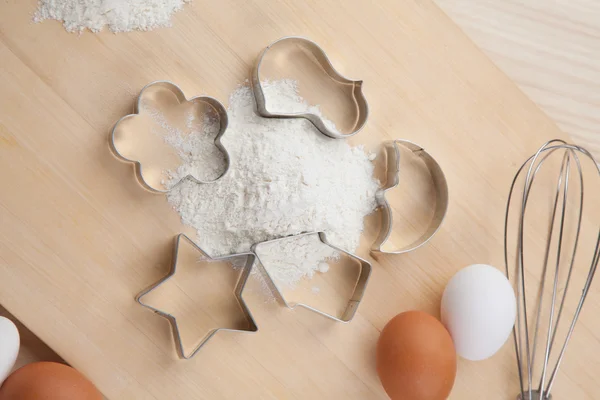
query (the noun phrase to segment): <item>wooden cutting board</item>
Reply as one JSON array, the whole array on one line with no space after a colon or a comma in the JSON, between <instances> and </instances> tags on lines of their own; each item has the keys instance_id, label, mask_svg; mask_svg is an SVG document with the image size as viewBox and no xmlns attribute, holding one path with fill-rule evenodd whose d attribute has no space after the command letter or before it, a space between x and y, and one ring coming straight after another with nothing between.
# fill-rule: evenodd
<instances>
[{"instance_id":1,"label":"wooden cutting board","mask_svg":"<svg viewBox=\"0 0 600 400\"><path fill-rule=\"evenodd\" d=\"M10 0L0 3L0 302L70 363L88 376L109 399L386 399L374 369L374 348L379 332L393 315L416 308L439 316L439 302L445 283L458 269L475 262L502 266L503 215L508 187L516 166L548 139L567 137L504 76L430 0L364 2L360 1L195 1L174 18L174 27L146 33L69 35L57 22L30 23L36 0ZM366 295L353 322L345 326L305 311L290 311L267 301L257 289L248 300L261 331L253 335L218 335L194 360L177 360L167 322L134 303L134 295L167 273L174 235L185 230L163 196L146 193L135 183L131 166L115 160L108 148L108 132L117 119L130 112L136 94L149 81L164 79L178 83L187 95L209 94L225 102L229 93L246 78L260 49L283 35L306 35L323 46L343 75L363 79L372 114L366 128L352 141L370 146L391 138L405 138L419 143L435 156L446 173L450 189L450 209L443 228L429 245L409 255L371 259L364 244L358 253L373 262L374 272ZM555 398L593 399L600 390L598 378L600 346L597 317L600 308L597 289L592 291L555 388ZM457 381L450 399L514 399L519 384L510 341L496 356L479 363L460 360ZM376 222L368 221L367 234L376 230Z\"/></svg>"}]
</instances>

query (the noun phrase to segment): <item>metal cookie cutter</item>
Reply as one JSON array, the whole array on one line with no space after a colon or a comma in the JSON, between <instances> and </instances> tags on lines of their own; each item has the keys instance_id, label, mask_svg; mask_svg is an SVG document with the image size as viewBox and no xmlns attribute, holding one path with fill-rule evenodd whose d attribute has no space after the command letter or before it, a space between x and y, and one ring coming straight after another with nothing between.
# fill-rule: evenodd
<instances>
[{"instance_id":1,"label":"metal cookie cutter","mask_svg":"<svg viewBox=\"0 0 600 400\"><path fill-rule=\"evenodd\" d=\"M216 258L204 258L210 261L221 261L243 256L247 257L246 263L242 270L235 289L234 294L245 317L248 323L248 329L218 328L208 332L198 345L190 352L186 354L184 349L178 324L175 316L165 311L156 308L144 303L143 300L144 296L160 286L174 276L177 270L178 256L181 241L184 240L191 245L196 250L204 256L207 254L187 236L183 234L176 235L172 264L170 272L162 279L137 295L136 300L139 304L151 310L157 314L165 318L170 322L179 357L183 359L190 359L218 332L222 331L237 332L257 332L258 328L243 298L243 292L246 284L256 260L255 254L251 253L243 253Z\"/></svg>"},{"instance_id":2,"label":"metal cookie cutter","mask_svg":"<svg viewBox=\"0 0 600 400\"><path fill-rule=\"evenodd\" d=\"M376 194L377 201L382 210L382 227L378 238L372 246L372 252L387 254L400 254L412 251L426 244L437 232L441 226L445 217L447 211L449 200L448 188L445 176L441 168L435 159L420 146L412 142L405 140L392 140L384 143L384 154L386 158L386 184ZM434 185L436 193L436 205L434 215L430 224L426 230L421 236L411 243L403 247L389 251L382 250L382 248L389 238L393 229L393 211L385 196L388 191L398 186L399 182L400 164L400 150L399 146L406 148L421 158L430 172Z\"/></svg>"},{"instance_id":3,"label":"metal cookie cutter","mask_svg":"<svg viewBox=\"0 0 600 400\"><path fill-rule=\"evenodd\" d=\"M310 232L301 234L263 242L253 245L252 250L256 255L261 272L268 277L268 284L283 304L288 308L293 310L297 307L302 307L339 322L347 323L352 320L364 295L371 272L372 268L371 264L367 261L355 255L345 251L329 243L324 232ZM321 243L354 260L360 264L360 272L355 285L354 290L349 300L346 308L340 317L328 314L324 312L306 304L294 302L288 302L285 298L281 289L269 273L263 262L260 258L261 248L262 246L281 241L313 235L318 237Z\"/></svg>"},{"instance_id":4,"label":"metal cookie cutter","mask_svg":"<svg viewBox=\"0 0 600 400\"><path fill-rule=\"evenodd\" d=\"M368 117L368 104L362 92L362 81L356 81L348 79L335 70L327 55L321 47L311 40L301 37L291 37L284 37L274 42L265 48L259 56L253 71L252 82L252 86L257 106L257 111L262 117L273 118L303 118L308 120L323 134L334 139L345 139L358 133L364 126ZM347 134L342 134L334 129L327 127L322 118L312 113L303 112L295 113L284 113L272 112L268 110L268 103L261 82L261 67L265 56L272 48L280 46L296 46L308 54L318 62L322 69L332 80L341 85L348 85L352 86L352 95L357 113L351 132Z\"/></svg>"},{"instance_id":5,"label":"metal cookie cutter","mask_svg":"<svg viewBox=\"0 0 600 400\"><path fill-rule=\"evenodd\" d=\"M206 96L199 96L187 99L181 89L173 83L166 81L155 81L145 86L140 92L134 108L134 113L123 117L116 123L111 132L109 140L111 149L118 158L134 164L138 182L146 189L152 192L165 193L187 179L200 184L216 182L228 172L230 164L229 154L221 142L221 138L228 126L228 116L225 108L217 99ZM219 130L214 140L215 146L222 152L225 162L224 172L213 180L203 180L193 175L189 175L177 182L170 189L165 189L163 178L164 170L163 166L173 149L164 139L160 140L152 139L152 141L144 140L140 132L151 129L148 121L143 119L148 117L142 106L145 97L151 98L160 95L172 97L177 104L188 103L194 103L206 107L208 111L216 115L219 122ZM145 161L139 161L142 154Z\"/></svg>"}]
</instances>

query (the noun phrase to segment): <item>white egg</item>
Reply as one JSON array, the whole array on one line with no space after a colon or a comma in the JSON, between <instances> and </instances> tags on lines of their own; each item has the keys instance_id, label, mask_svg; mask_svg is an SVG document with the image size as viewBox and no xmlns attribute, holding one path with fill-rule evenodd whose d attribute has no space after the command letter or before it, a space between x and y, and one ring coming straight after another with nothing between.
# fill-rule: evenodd
<instances>
[{"instance_id":1,"label":"white egg","mask_svg":"<svg viewBox=\"0 0 600 400\"><path fill-rule=\"evenodd\" d=\"M13 322L4 317L0 316L0 386L10 373L14 365L18 355L20 344L20 337L17 328Z\"/></svg>"},{"instance_id":2,"label":"white egg","mask_svg":"<svg viewBox=\"0 0 600 400\"><path fill-rule=\"evenodd\" d=\"M452 336L458 355L469 360L482 360L492 356L500 349L510 336L515 322L516 314L516 298L512 286L504 274L492 266L481 264L476 264L465 268L460 271L451 279L446 287L442 298L441 309L442 321Z\"/></svg>"}]
</instances>

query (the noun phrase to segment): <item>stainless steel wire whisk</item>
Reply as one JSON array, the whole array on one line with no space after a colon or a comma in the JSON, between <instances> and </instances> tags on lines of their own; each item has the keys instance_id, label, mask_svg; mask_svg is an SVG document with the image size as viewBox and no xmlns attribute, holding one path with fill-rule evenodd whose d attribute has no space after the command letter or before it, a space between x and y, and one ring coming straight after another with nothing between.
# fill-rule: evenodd
<instances>
[{"instance_id":1,"label":"stainless steel wire whisk","mask_svg":"<svg viewBox=\"0 0 600 400\"><path fill-rule=\"evenodd\" d=\"M596 215L591 219L583 218L584 204L584 185L589 181L583 177L589 163L594 179L600 178L600 168L590 153L583 148L560 140L553 140L546 143L520 167L512 183L506 208L504 246L506 274L515 283L517 298L517 318L513 332L520 387L519 400L550 400L552 388L592 282L600 258L600 222ZM574 304L575 310L566 313L567 295L575 277L572 273L582 267L588 274L582 285L582 294ZM541 188L551 190L548 205L551 215L540 217L540 210L544 208L531 193L535 183L540 183ZM540 219L539 223L549 225L546 237L531 237L527 229L526 216ZM581 235L591 230L582 228L582 224L592 230L589 243L592 248L595 238L595 249L581 257ZM525 245L533 240L542 243L540 257L526 256ZM552 187L543 187L550 175L543 174L558 171L556 178L551 177ZM561 346L557 337L565 337ZM561 326L561 319L566 325Z\"/></svg>"}]
</instances>

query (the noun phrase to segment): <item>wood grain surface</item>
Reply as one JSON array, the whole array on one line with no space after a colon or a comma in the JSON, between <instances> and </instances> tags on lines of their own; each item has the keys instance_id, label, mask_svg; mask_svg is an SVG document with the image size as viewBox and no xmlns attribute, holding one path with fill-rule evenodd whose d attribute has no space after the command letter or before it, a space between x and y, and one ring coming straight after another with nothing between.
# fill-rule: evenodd
<instances>
[{"instance_id":1,"label":"wood grain surface","mask_svg":"<svg viewBox=\"0 0 600 400\"><path fill-rule=\"evenodd\" d=\"M450 17L491 59L510 78L566 132L578 143L590 149L596 156L600 156L600 120L595 119L600 109L600 100L596 97L600 90L600 58L600 8L597 2L592 0L580 0L565 2L541 2L537 0L527 0L510 2L449 0L436 0L436 2ZM24 326L20 326L23 335L22 348L15 369L32 361L60 359L51 349ZM584 57L570 57L573 49L584 48ZM0 306L0 315L15 319L7 311ZM577 84L581 76L586 78L585 84ZM544 10L538 10L541 3Z\"/></svg>"},{"instance_id":2,"label":"wood grain surface","mask_svg":"<svg viewBox=\"0 0 600 400\"><path fill-rule=\"evenodd\" d=\"M506 192L516 165L547 139L566 136L490 62L438 8L428 1L366 5L361 2L252 3L196 1L174 19L174 28L149 33L68 35L57 23L29 24L35 1L10 1L0 4L0 175L3 186L0 197L0 302L67 361L90 377L110 399L271 398L312 398L385 399L373 367L373 351L378 332L393 315L412 308L439 314L439 299L445 283L459 268L478 261L502 265L502 220ZM187 94L207 93L225 101L230 90L249 76L250 67L261 48L275 39L288 34L307 35L325 47L343 74L364 79L372 111L368 127L352 141L374 147L382 140L399 137L417 141L435 155L446 172L451 190L450 211L445 225L430 245L410 255L373 259L374 273L366 296L353 323L340 325L303 311L289 311L267 301L259 287L252 287L250 302L260 329L256 335L220 335L191 362L177 361L167 323L134 303L133 296L167 272L173 236L184 229L163 197L146 193L135 184L131 166L117 162L108 151L107 132L117 119L130 111L135 94L149 81L166 78L180 84ZM595 356L600 349L597 337L598 289L593 290L555 390L557 398L592 399L599 388L593 373L600 366ZM518 387L511 346L507 344L497 356L478 364L461 360L452 399L513 399ZM375 221L367 229L362 257L376 227Z\"/></svg>"},{"instance_id":3,"label":"wood grain surface","mask_svg":"<svg viewBox=\"0 0 600 400\"><path fill-rule=\"evenodd\" d=\"M503 1L489 0L434 0L490 58L507 75L566 132L577 142L585 145L595 154L596 158L600 157L600 2L593 0L507 0Z\"/></svg>"}]
</instances>

